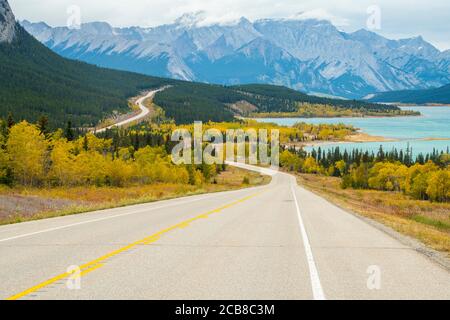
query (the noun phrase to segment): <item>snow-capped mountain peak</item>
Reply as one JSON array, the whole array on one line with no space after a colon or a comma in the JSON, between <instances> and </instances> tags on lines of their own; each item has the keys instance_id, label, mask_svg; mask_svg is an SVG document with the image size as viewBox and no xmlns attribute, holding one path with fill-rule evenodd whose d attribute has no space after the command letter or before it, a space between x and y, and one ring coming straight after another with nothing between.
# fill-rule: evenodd
<instances>
[{"instance_id":1,"label":"snow-capped mountain peak","mask_svg":"<svg viewBox=\"0 0 450 320\"><path fill-rule=\"evenodd\" d=\"M180 28L191 28L199 26L199 25L207 19L207 15L205 11L196 11L198 12L191 13L187 13L175 20L175 25L176 25Z\"/></svg>"},{"instance_id":2,"label":"snow-capped mountain peak","mask_svg":"<svg viewBox=\"0 0 450 320\"><path fill-rule=\"evenodd\" d=\"M89 23L85 23L81 25L81 31L89 35L110 36L114 35L113 29L108 23L104 22L91 22Z\"/></svg>"}]
</instances>

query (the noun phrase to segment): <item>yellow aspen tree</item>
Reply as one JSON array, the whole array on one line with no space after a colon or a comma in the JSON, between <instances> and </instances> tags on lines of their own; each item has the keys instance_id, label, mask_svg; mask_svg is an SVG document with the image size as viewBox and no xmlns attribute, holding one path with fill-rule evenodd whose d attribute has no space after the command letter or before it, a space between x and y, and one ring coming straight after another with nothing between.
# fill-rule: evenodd
<instances>
[{"instance_id":1,"label":"yellow aspen tree","mask_svg":"<svg viewBox=\"0 0 450 320\"><path fill-rule=\"evenodd\" d=\"M113 186L122 187L131 182L135 176L134 167L131 163L122 159L115 159L114 161L108 160L106 164L106 175L109 179L109 183Z\"/></svg>"},{"instance_id":2,"label":"yellow aspen tree","mask_svg":"<svg viewBox=\"0 0 450 320\"><path fill-rule=\"evenodd\" d=\"M93 133L89 133L84 136L80 137L76 142L76 143L78 150L93 151L101 152L101 153L109 150L112 144L112 140L110 139L103 139L96 137Z\"/></svg>"},{"instance_id":3,"label":"yellow aspen tree","mask_svg":"<svg viewBox=\"0 0 450 320\"><path fill-rule=\"evenodd\" d=\"M69 142L65 139L61 139L53 141L53 147L52 151L50 155L52 165L49 174L50 178L58 184L63 185L71 185L75 184L74 169L74 160L75 158L71 151L73 148L73 144Z\"/></svg>"},{"instance_id":4,"label":"yellow aspen tree","mask_svg":"<svg viewBox=\"0 0 450 320\"><path fill-rule=\"evenodd\" d=\"M44 180L44 166L45 158L48 148L48 143L35 125L32 125L25 121L23 121L15 125L10 129L9 137L7 143L7 151L10 157L10 163L14 177L18 182L24 185L34 185Z\"/></svg>"},{"instance_id":5,"label":"yellow aspen tree","mask_svg":"<svg viewBox=\"0 0 450 320\"><path fill-rule=\"evenodd\" d=\"M447 170L440 170L432 173L430 175L428 182L427 194L432 201L443 202L450 200L450 172Z\"/></svg>"},{"instance_id":6,"label":"yellow aspen tree","mask_svg":"<svg viewBox=\"0 0 450 320\"><path fill-rule=\"evenodd\" d=\"M320 169L320 168L316 160L312 157L308 157L305 161L303 165L303 170L307 173L319 173Z\"/></svg>"},{"instance_id":7,"label":"yellow aspen tree","mask_svg":"<svg viewBox=\"0 0 450 320\"><path fill-rule=\"evenodd\" d=\"M8 161L8 156L6 152L3 148L0 147L0 182L2 182L4 178L5 179L7 175Z\"/></svg>"},{"instance_id":8,"label":"yellow aspen tree","mask_svg":"<svg viewBox=\"0 0 450 320\"><path fill-rule=\"evenodd\" d=\"M339 170L341 176L344 176L346 167L346 164L344 160L341 160L335 163L335 168Z\"/></svg>"},{"instance_id":9,"label":"yellow aspen tree","mask_svg":"<svg viewBox=\"0 0 450 320\"><path fill-rule=\"evenodd\" d=\"M100 186L105 183L107 162L108 160L102 155L95 151L90 151L86 152L82 152L75 157L74 167L75 175L78 184L96 185Z\"/></svg>"},{"instance_id":10,"label":"yellow aspen tree","mask_svg":"<svg viewBox=\"0 0 450 320\"><path fill-rule=\"evenodd\" d=\"M7 177L8 159L8 154L7 154L5 149L4 149L6 141L5 137L0 133L0 183ZM0 121L0 126L1 124L1 119Z\"/></svg>"}]
</instances>

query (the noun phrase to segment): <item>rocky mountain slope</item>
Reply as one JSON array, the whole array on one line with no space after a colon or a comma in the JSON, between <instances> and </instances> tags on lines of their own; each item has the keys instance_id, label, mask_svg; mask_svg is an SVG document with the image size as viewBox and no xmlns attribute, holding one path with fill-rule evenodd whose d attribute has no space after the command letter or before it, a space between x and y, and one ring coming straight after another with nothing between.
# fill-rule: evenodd
<instances>
[{"instance_id":1,"label":"rocky mountain slope","mask_svg":"<svg viewBox=\"0 0 450 320\"><path fill-rule=\"evenodd\" d=\"M8 42L9 43L13 40L15 33L15 27L16 23L15 18L7 1L5 0L0 0L0 43L4 42Z\"/></svg>"}]
</instances>

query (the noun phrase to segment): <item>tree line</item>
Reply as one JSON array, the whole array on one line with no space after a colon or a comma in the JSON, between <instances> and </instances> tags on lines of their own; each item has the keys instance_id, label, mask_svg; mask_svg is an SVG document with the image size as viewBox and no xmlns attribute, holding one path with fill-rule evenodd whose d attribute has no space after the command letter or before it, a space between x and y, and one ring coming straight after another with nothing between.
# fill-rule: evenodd
<instances>
[{"instance_id":1,"label":"tree line","mask_svg":"<svg viewBox=\"0 0 450 320\"><path fill-rule=\"evenodd\" d=\"M346 150L343 151L338 147L326 151L319 148L308 153L303 150L285 149L280 157L281 166L290 171L340 177L342 188L369 189L404 193L415 199L442 202L450 202L450 155L449 150L440 152L436 150L427 154L420 154L416 157L413 156L412 149L408 147L405 151L396 149L386 152L381 145L377 153L355 149L350 152Z\"/></svg>"},{"instance_id":2,"label":"tree line","mask_svg":"<svg viewBox=\"0 0 450 320\"><path fill-rule=\"evenodd\" d=\"M114 186L123 186L135 183L178 182L193 184L214 181L216 175L226 168L222 165L173 166L170 155L173 148L177 142L171 141L172 132L179 127L193 132L193 125L176 125L172 122L154 123L146 122L127 128L114 128L98 134L89 133L79 128L74 128L70 120L63 129L52 130L47 117L40 117L35 125L24 121L16 123L11 115L6 119L0 121L0 183L12 185L41 186L109 185ZM285 127L253 121L218 122L208 122L203 125L204 131L212 128L220 130L225 137L227 130L252 128L257 129L279 129L281 144L287 144L293 142L320 139L334 140L355 131L352 127L341 125L319 125L299 124L293 127Z\"/></svg>"},{"instance_id":3,"label":"tree line","mask_svg":"<svg viewBox=\"0 0 450 320\"><path fill-rule=\"evenodd\" d=\"M319 105L327 105L342 109L349 109L362 112L383 113L396 113L402 111L399 107L392 105L375 103L359 100L348 100L322 97L306 94L286 87L262 84L250 84L248 85L242 85L231 87L237 91L242 92L249 96L250 102L260 106L259 111L264 112L296 112L300 104Z\"/></svg>"},{"instance_id":4,"label":"tree line","mask_svg":"<svg viewBox=\"0 0 450 320\"><path fill-rule=\"evenodd\" d=\"M77 135L69 125L65 130L59 129L53 132L48 131L45 121L41 121L37 124L31 124L25 121L17 123L0 120L0 184L42 187L67 186L113 186L120 187L136 184L171 183L198 185L208 182L214 182L215 176L226 168L221 165L174 165L168 152L166 144L168 140L160 135L152 133L133 142L133 135L128 135L125 140L98 137L91 133Z\"/></svg>"}]
</instances>

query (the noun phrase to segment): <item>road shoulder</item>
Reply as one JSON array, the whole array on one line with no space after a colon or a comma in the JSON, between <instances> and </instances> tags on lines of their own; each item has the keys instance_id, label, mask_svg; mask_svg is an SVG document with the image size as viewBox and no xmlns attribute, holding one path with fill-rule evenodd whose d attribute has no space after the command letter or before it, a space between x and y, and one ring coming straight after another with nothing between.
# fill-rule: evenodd
<instances>
[{"instance_id":1,"label":"road shoulder","mask_svg":"<svg viewBox=\"0 0 450 320\"><path fill-rule=\"evenodd\" d=\"M323 192L321 192L301 182L301 181L297 176L297 182L300 187L322 198L331 205L336 207L357 218L388 235L401 243L401 244L411 248L415 251L425 256L433 262L446 270L450 273L450 258L447 257L445 253L436 250L426 245L413 237L400 233L389 226L378 221L372 218L367 217L339 201L335 198Z\"/></svg>"}]
</instances>

